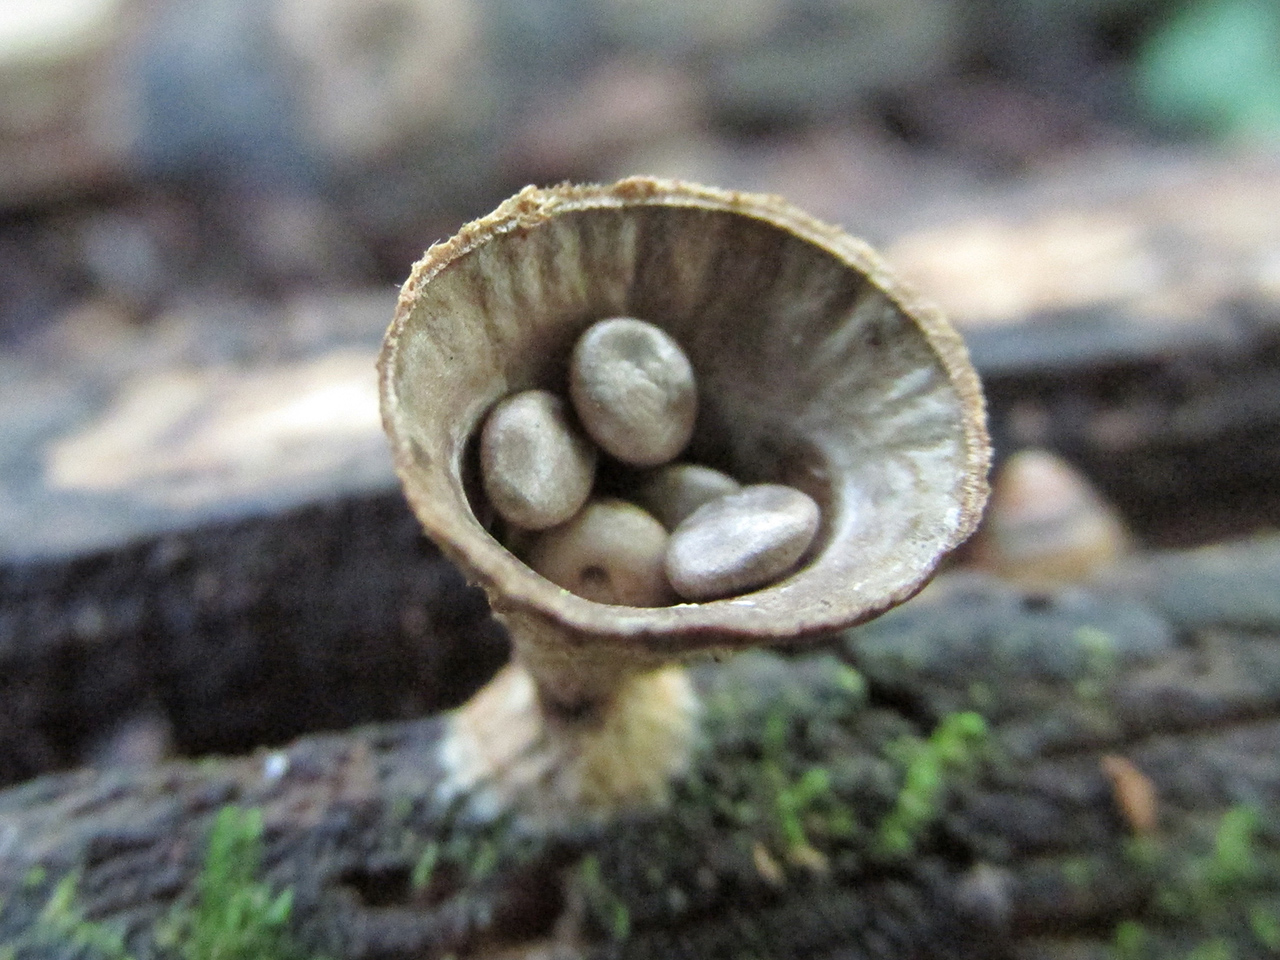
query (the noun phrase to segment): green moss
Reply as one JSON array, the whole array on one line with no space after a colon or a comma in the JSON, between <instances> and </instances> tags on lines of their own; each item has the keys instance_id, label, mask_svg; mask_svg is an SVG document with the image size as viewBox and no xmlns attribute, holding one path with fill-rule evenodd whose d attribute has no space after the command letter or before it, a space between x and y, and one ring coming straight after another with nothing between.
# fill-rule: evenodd
<instances>
[{"instance_id":1,"label":"green moss","mask_svg":"<svg viewBox=\"0 0 1280 960\"><path fill-rule=\"evenodd\" d=\"M204 864L194 884L194 902L177 906L155 936L159 946L173 950L183 960L300 960L307 955L293 940L287 924L292 910L292 890L276 892L256 878L261 865L263 820L258 809L243 809L227 806L218 813L209 837Z\"/></svg>"},{"instance_id":2,"label":"green moss","mask_svg":"<svg viewBox=\"0 0 1280 960\"><path fill-rule=\"evenodd\" d=\"M777 827L789 852L812 847L804 826L805 816L818 800L830 793L830 774L821 767L809 768L795 783L779 783L774 798L773 808L777 821Z\"/></svg>"},{"instance_id":3,"label":"green moss","mask_svg":"<svg viewBox=\"0 0 1280 960\"><path fill-rule=\"evenodd\" d=\"M1250 909L1249 918L1250 931L1255 939L1261 946L1276 952L1280 952L1280 916L1264 906L1256 905Z\"/></svg>"},{"instance_id":4,"label":"green moss","mask_svg":"<svg viewBox=\"0 0 1280 960\"><path fill-rule=\"evenodd\" d=\"M1259 871L1255 858L1255 843L1259 817L1253 809L1239 805L1226 811L1219 822L1215 835L1214 849L1204 866L1205 880L1219 893L1230 893L1239 885L1248 883Z\"/></svg>"},{"instance_id":5,"label":"green moss","mask_svg":"<svg viewBox=\"0 0 1280 960\"><path fill-rule=\"evenodd\" d=\"M630 911L626 904L604 880L599 858L595 855L586 855L578 865L575 880L589 914L601 922L613 941L626 941L631 929Z\"/></svg>"},{"instance_id":6,"label":"green moss","mask_svg":"<svg viewBox=\"0 0 1280 960\"><path fill-rule=\"evenodd\" d=\"M998 701L989 683L982 681L972 681L967 688L968 703L977 711L990 710Z\"/></svg>"},{"instance_id":7,"label":"green moss","mask_svg":"<svg viewBox=\"0 0 1280 960\"><path fill-rule=\"evenodd\" d=\"M1193 0L1184 4L1144 41L1136 60L1136 88L1152 116L1174 128L1199 132L1227 139L1275 139L1280 133L1280 44L1280 11L1272 0Z\"/></svg>"},{"instance_id":8,"label":"green moss","mask_svg":"<svg viewBox=\"0 0 1280 960\"><path fill-rule=\"evenodd\" d=\"M831 748L831 742L849 737L849 725L865 710L867 691L862 675L832 657L814 657L798 666L767 654L745 654L722 673L717 684L705 693L707 742L710 747L691 776L677 786L676 818L696 821L709 817L719 829L735 837L738 848L748 851L761 844L782 862L811 860L814 850L845 842L860 830L846 794L851 781L862 774L831 762L847 751Z\"/></svg>"},{"instance_id":9,"label":"green moss","mask_svg":"<svg viewBox=\"0 0 1280 960\"><path fill-rule=\"evenodd\" d=\"M779 705L767 715L762 738L761 779L766 794L759 806L745 805L742 820L761 819L757 811L765 816L769 837L784 855L793 857L813 848L805 824L825 816L827 828L841 829L836 823L838 800L832 796L832 779L829 770L815 765L797 771L788 758L788 746L792 736L793 717L785 705ZM864 695L860 684L849 684L845 670L836 681L860 698Z\"/></svg>"},{"instance_id":10,"label":"green moss","mask_svg":"<svg viewBox=\"0 0 1280 960\"><path fill-rule=\"evenodd\" d=\"M80 878L77 872L66 875L59 881L37 920L34 934L37 942L52 943L65 943L88 951L107 960L129 960L122 931L117 925L92 922L86 919L78 905L76 893Z\"/></svg>"},{"instance_id":11,"label":"green moss","mask_svg":"<svg viewBox=\"0 0 1280 960\"><path fill-rule=\"evenodd\" d=\"M436 868L440 862L443 848L439 842L430 841L425 846L415 863L411 873L411 885L416 890L422 890L427 888L436 874Z\"/></svg>"},{"instance_id":12,"label":"green moss","mask_svg":"<svg viewBox=\"0 0 1280 960\"><path fill-rule=\"evenodd\" d=\"M1176 848L1148 838L1131 841L1125 852L1129 863L1151 882L1150 907L1142 925L1129 921L1116 927L1112 953L1120 960L1231 960L1238 956L1272 956L1280 946L1280 920L1274 911L1274 892L1280 880L1280 862L1264 855L1258 839L1259 817L1253 808L1238 806L1227 809L1210 829L1202 830L1200 846L1188 849L1185 843Z\"/></svg>"},{"instance_id":13,"label":"green moss","mask_svg":"<svg viewBox=\"0 0 1280 960\"><path fill-rule=\"evenodd\" d=\"M1235 960L1236 952L1230 941L1219 938L1197 944L1187 955L1187 960Z\"/></svg>"},{"instance_id":14,"label":"green moss","mask_svg":"<svg viewBox=\"0 0 1280 960\"><path fill-rule=\"evenodd\" d=\"M545 846L545 838L536 834L517 830L511 817L500 818L483 827L470 819L462 824L450 816L439 824L426 842L420 846L410 871L410 885L416 892L431 891L429 899L446 896L467 885L482 883L487 878L525 863L539 854Z\"/></svg>"},{"instance_id":15,"label":"green moss","mask_svg":"<svg viewBox=\"0 0 1280 960\"><path fill-rule=\"evenodd\" d=\"M883 726L862 732L858 729L868 717L865 685L860 675L839 662L818 660L812 669L826 674L806 678L807 697L785 684L766 699L734 691L707 720L715 743L759 743L758 760L719 755L686 785L688 799L712 806L734 830L745 832L744 849L760 842L786 860L815 851L825 856L854 851L861 856L908 856L925 830L939 815L950 778L972 773L986 743L986 721L974 712L958 712L944 717L927 740L905 730L874 750L883 758L879 764L863 763L858 770L840 766L838 758L853 752L840 749L840 739L888 732ZM897 766L902 781L891 797L882 793L886 775ZM726 773L743 763L736 777Z\"/></svg>"},{"instance_id":16,"label":"green moss","mask_svg":"<svg viewBox=\"0 0 1280 960\"><path fill-rule=\"evenodd\" d=\"M1094 880L1097 874L1096 864L1088 858L1081 857L1064 860L1061 865L1062 876L1070 886L1082 889L1087 888Z\"/></svg>"},{"instance_id":17,"label":"green moss","mask_svg":"<svg viewBox=\"0 0 1280 960\"><path fill-rule=\"evenodd\" d=\"M1155 903L1170 916L1185 918L1211 918L1227 909L1237 897L1253 888L1260 874L1255 850L1256 814L1252 809L1241 806L1228 809L1219 820L1213 835L1212 848L1207 852L1186 858L1175 870L1165 869L1165 879L1157 889Z\"/></svg>"},{"instance_id":18,"label":"green moss","mask_svg":"<svg viewBox=\"0 0 1280 960\"><path fill-rule=\"evenodd\" d=\"M922 834L940 813L939 804L948 778L955 773L972 771L986 743L987 729L982 716L972 712L958 712L945 717L926 742L913 737L905 738L894 744L894 752L900 756L904 765L903 784L892 810L879 826L878 845L880 852L891 857L902 857L913 853Z\"/></svg>"},{"instance_id":19,"label":"green moss","mask_svg":"<svg viewBox=\"0 0 1280 960\"><path fill-rule=\"evenodd\" d=\"M862 676L831 656L790 657L760 653L740 655L724 667L703 674L704 748L689 775L674 786L673 802L666 811L609 824L573 874L586 909L588 933L613 944L602 956L665 956L696 927L699 946L680 943L689 956L803 956L804 944L819 944L832 917L865 908L845 903L843 891L900 882L902 902L909 902L915 858L883 849L882 834L902 830L894 851L916 851L928 858L939 852L931 831L967 778L978 774L987 724L976 713L953 714L927 737L897 711L870 705ZM796 902L797 887L811 892L800 896L809 909L783 919L772 913Z\"/></svg>"},{"instance_id":20,"label":"green moss","mask_svg":"<svg viewBox=\"0 0 1280 960\"><path fill-rule=\"evenodd\" d=\"M1114 933L1112 945L1112 952L1116 960L1142 960L1147 954L1150 948L1148 932L1142 925L1134 921L1123 921L1117 925Z\"/></svg>"},{"instance_id":21,"label":"green moss","mask_svg":"<svg viewBox=\"0 0 1280 960\"><path fill-rule=\"evenodd\" d=\"M1098 701L1105 695L1117 677L1118 659L1115 640L1111 635L1094 627L1079 627L1074 634L1075 641L1084 653L1083 674L1075 681L1074 690L1082 701Z\"/></svg>"},{"instance_id":22,"label":"green moss","mask_svg":"<svg viewBox=\"0 0 1280 960\"><path fill-rule=\"evenodd\" d=\"M95 960L132 960L126 948L123 928L120 924L94 922L87 919L78 901L79 871L73 871L65 875L55 884L30 927L18 938L0 946L0 960L17 960L27 951L56 946L72 948ZM46 883L47 871L41 867L34 867L25 875L23 886L29 890Z\"/></svg>"},{"instance_id":23,"label":"green moss","mask_svg":"<svg viewBox=\"0 0 1280 960\"><path fill-rule=\"evenodd\" d=\"M263 824L260 811L228 807L219 812L210 831L204 861L193 885L191 901L176 904L155 931L153 948L162 956L190 960L305 960L307 954L294 943L288 925L292 907L292 891L275 892L256 877L261 865ZM80 872L74 870L58 879L32 925L19 939L0 948L1 960L17 960L27 951L56 946L74 948L94 960L132 960L122 923L91 922L85 915L79 901ZM23 879L27 888L45 883L46 870L36 866Z\"/></svg>"},{"instance_id":24,"label":"green moss","mask_svg":"<svg viewBox=\"0 0 1280 960\"><path fill-rule=\"evenodd\" d=\"M47 871L43 866L37 865L30 868L24 876L22 884L24 889L31 890L41 886L47 881Z\"/></svg>"}]
</instances>

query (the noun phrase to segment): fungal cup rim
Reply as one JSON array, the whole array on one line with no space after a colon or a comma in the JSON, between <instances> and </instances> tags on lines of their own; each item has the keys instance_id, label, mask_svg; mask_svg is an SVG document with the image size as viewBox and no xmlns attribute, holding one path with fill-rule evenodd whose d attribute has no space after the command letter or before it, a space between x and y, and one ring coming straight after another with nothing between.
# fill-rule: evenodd
<instances>
[{"instance_id":1,"label":"fungal cup rim","mask_svg":"<svg viewBox=\"0 0 1280 960\"><path fill-rule=\"evenodd\" d=\"M563 185L551 188L527 187L489 215L464 226L452 239L433 245L416 264L405 283L379 359L381 411L397 471L412 506L426 532L469 579L484 589L496 614L534 635L554 634L556 643L574 650L592 648L660 659L697 650L734 648L817 636L871 619L921 590L943 558L974 531L986 500L990 452L981 387L959 335L936 308L896 278L870 246L773 195L735 192L670 180L631 178L607 185ZM962 453L954 467L954 481L937 513L949 529L930 533L938 544L927 559L913 562L877 597L850 604L845 594L806 589L807 565L776 584L739 597L650 608L611 606L580 598L538 576L488 532L473 511L463 483L467 447L482 422L484 404L477 404L455 428L451 449L426 451L416 438L401 400L401 380L409 352L419 295L445 270L504 238L530 233L564 215L634 207L695 208L724 215L748 217L800 240L862 276L913 323L954 395ZM839 460L823 438L806 436L828 469L839 473ZM850 546L828 538L816 553ZM838 481L833 496L842 495Z\"/></svg>"}]
</instances>

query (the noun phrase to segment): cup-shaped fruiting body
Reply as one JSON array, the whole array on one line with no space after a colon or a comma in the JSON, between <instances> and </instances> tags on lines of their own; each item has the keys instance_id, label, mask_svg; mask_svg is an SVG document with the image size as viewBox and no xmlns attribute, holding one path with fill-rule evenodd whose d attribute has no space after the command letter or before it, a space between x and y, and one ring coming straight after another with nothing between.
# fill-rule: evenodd
<instances>
[{"instance_id":1,"label":"cup-shaped fruiting body","mask_svg":"<svg viewBox=\"0 0 1280 960\"><path fill-rule=\"evenodd\" d=\"M405 285L379 361L383 419L407 496L429 536L488 594L494 613L508 626L518 659L532 674L547 717L595 716L639 675L685 655L812 638L871 618L918 592L944 556L972 532L985 500L989 452L980 387L960 338L936 310L903 287L868 246L775 197L723 191L679 182L634 178L610 185L526 189L423 256ZM492 514L479 475L478 433L489 410L504 397L534 388L569 395L573 346L591 325L613 316L639 318L665 332L687 356L697 383L697 415L692 437L680 459L714 468L744 484L781 483L805 492L819 506L819 528L796 570L746 595L653 607L597 603L540 576L485 526Z\"/></svg>"},{"instance_id":2,"label":"cup-shaped fruiting body","mask_svg":"<svg viewBox=\"0 0 1280 960\"><path fill-rule=\"evenodd\" d=\"M428 533L489 596L496 613L538 622L590 662L614 656L656 662L681 653L809 637L864 621L916 593L945 554L972 533L985 499L989 453L980 387L960 338L937 310L906 290L867 245L773 197L635 177L612 185L528 188L425 254L405 284L380 361L383 418L408 498ZM602 605L577 597L537 575L484 528L484 491L478 483L478 434L486 414L500 399L529 388L567 395L569 357L580 335L599 319L621 316L644 318L678 342L696 372L700 413L686 459L714 467L744 483L783 482L809 493L821 507L822 523L809 561L792 577L752 594L750 605L729 598L705 603L638 609Z\"/></svg>"}]
</instances>

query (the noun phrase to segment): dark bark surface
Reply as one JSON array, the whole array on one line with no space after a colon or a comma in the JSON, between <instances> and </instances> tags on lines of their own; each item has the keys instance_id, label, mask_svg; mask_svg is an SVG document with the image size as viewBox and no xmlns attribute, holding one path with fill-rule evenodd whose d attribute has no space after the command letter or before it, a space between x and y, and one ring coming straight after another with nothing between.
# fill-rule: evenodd
<instances>
[{"instance_id":1,"label":"dark bark surface","mask_svg":"<svg viewBox=\"0 0 1280 960\"><path fill-rule=\"evenodd\" d=\"M441 717L309 738L245 758L172 763L147 772L75 772L38 779L0 794L0 940L22 958L87 956L83 947L38 936L59 879L76 872L76 915L123 933L135 957L157 955L151 936L192 895L214 815L228 804L261 810L265 823L261 877L275 889L293 889L290 933L305 949L331 957L400 958L459 955L553 955L553 948L602 957L1030 957L1275 955L1280 884L1280 541L1265 539L1188 553L1141 555L1091 585L1033 594L963 570L944 577L913 603L812 653L786 658L760 653L699 667L708 745L667 811L548 837L527 836L514 823L478 820L436 798Z\"/></svg>"},{"instance_id":2,"label":"dark bark surface","mask_svg":"<svg viewBox=\"0 0 1280 960\"><path fill-rule=\"evenodd\" d=\"M146 708L162 714L176 749L184 753L232 752L286 740L308 731L343 728L358 722L420 715L460 703L506 656L505 637L489 622L486 603L425 539L398 491L378 497L341 499L231 524L212 524L104 553L0 568L0 783L10 783L77 762L88 745L110 736L112 729Z\"/></svg>"}]
</instances>

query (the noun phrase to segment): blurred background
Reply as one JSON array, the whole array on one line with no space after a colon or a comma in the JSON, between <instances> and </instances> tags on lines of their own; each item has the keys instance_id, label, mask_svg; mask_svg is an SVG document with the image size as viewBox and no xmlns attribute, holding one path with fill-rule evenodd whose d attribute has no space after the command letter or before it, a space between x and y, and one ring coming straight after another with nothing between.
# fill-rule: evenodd
<instances>
[{"instance_id":1,"label":"blurred background","mask_svg":"<svg viewBox=\"0 0 1280 960\"><path fill-rule=\"evenodd\" d=\"M424 247L526 183L650 173L685 176L737 187L781 189L855 230L891 240L928 201L1003 181L1025 179L1084 155L1167 143L1274 144L1280 135L1280 7L1267 0L741 0L233 0L3 0L0 16L0 329L10 344L72 304L106 299L130 322L145 323L193 291L277 294L304 287L398 282Z\"/></svg>"},{"instance_id":2,"label":"blurred background","mask_svg":"<svg viewBox=\"0 0 1280 960\"><path fill-rule=\"evenodd\" d=\"M0 0L0 784L91 758L242 749L318 727L413 714L455 702L502 657L501 637L474 635L483 607L418 539L400 501L377 418L373 360L401 283L422 251L525 184L651 173L779 194L884 248L892 264L957 318L986 382L1000 457L1027 446L1056 450L1115 503L1143 545L1184 546L1274 528L1280 508L1280 26L1274 0L237 0Z\"/></svg>"}]
</instances>

